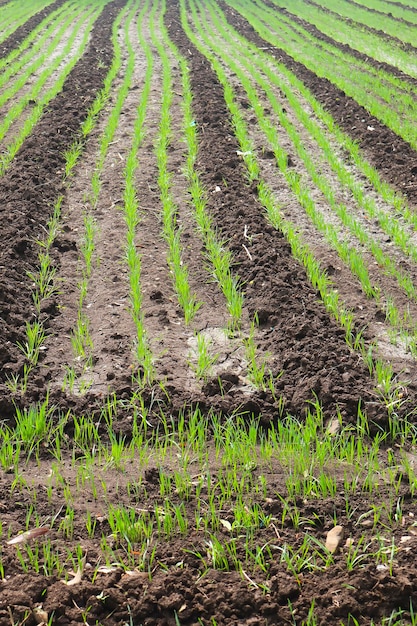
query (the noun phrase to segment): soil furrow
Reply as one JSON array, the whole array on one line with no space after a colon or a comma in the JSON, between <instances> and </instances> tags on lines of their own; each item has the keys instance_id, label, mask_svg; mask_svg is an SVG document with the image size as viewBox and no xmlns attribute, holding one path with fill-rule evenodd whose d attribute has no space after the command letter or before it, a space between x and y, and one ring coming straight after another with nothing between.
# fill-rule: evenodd
<instances>
[{"instance_id":1,"label":"soil furrow","mask_svg":"<svg viewBox=\"0 0 417 626\"><path fill-rule=\"evenodd\" d=\"M38 61L40 57L45 54L45 47L51 44L57 34L62 23L70 14L68 9L64 7L57 14L54 19L52 19L36 35L29 46L19 53L11 62L6 64L2 69L0 76L1 86L0 93L4 99L4 91L9 90L13 83L26 73L29 68ZM73 13L71 10L71 17Z\"/></svg>"},{"instance_id":2,"label":"soil furrow","mask_svg":"<svg viewBox=\"0 0 417 626\"><path fill-rule=\"evenodd\" d=\"M321 67L330 67L335 63L342 73L347 86L357 89L359 83L363 81L363 88L371 91L373 100L386 108L387 104L401 116L413 120L413 110L409 102L411 94L416 91L417 79L407 73L409 65L405 64L403 69L394 66L354 49L348 44L341 43L321 31L313 24L293 14L283 8L279 11L288 18L283 23L297 39L304 38L302 30L313 36L310 45L326 58ZM387 90L391 94L393 90L400 96L397 102L383 92ZM269 13L276 8L268 1L264 4L269 7ZM344 74L342 66L346 67L347 62L351 71ZM264 26L268 26L268 18L265 14L263 21ZM356 67L351 57L358 59L360 64ZM372 86L376 81L379 86L376 92ZM411 64L411 72L415 73L415 65ZM324 73L320 68L317 72L321 77ZM402 85L397 85L400 80ZM355 76L354 67L357 71ZM296 24L300 26L301 32Z\"/></svg>"},{"instance_id":3,"label":"soil furrow","mask_svg":"<svg viewBox=\"0 0 417 626\"><path fill-rule=\"evenodd\" d=\"M93 27L88 50L77 63L65 82L62 92L49 104L48 109L33 130L32 136L26 140L0 182L0 202L3 227L3 245L0 256L0 264L3 270L1 282L1 327L2 343L0 349L0 363L3 367L2 378L12 371L18 371L22 363L21 357L15 343L17 338L22 339L26 321L32 320L31 283L27 275L28 270L36 271L38 248L34 240L42 237L43 228L47 222L55 199L65 191L63 183L64 152L74 140L87 111L103 81L112 59L111 28L117 12L123 4L123 0L114 0L98 18ZM44 311L45 323L54 313L54 303L48 303L48 312ZM9 407L8 391L2 392L2 400Z\"/></svg>"},{"instance_id":4,"label":"soil furrow","mask_svg":"<svg viewBox=\"0 0 417 626\"><path fill-rule=\"evenodd\" d=\"M366 265L372 284L380 288L381 302L366 297L357 278L353 276L347 265L338 257L336 251L326 243L324 235L313 224L289 188L274 162L271 147L256 123L256 118L248 100L248 96L235 75L225 66L229 81L234 87L237 101L241 102L241 112L244 116L260 162L261 174L273 191L278 205L287 219L294 224L313 253L327 271L346 306L355 313L358 326L367 329L363 332L370 343L376 338L382 340L378 355L390 362L401 379L411 380L415 378L416 364L407 348L398 338L399 328L395 332L386 321L386 298L394 302L401 312L401 320L405 314L412 321L417 313L416 306L399 286L397 280L380 269L374 258L343 225L308 175L299 157L294 155L296 149L276 117L270 112L271 104L260 87L256 89L266 115L275 127L280 145L289 155L291 167L306 183L318 211L325 216L326 223L334 223L340 230L342 242L350 242L355 249L363 248L363 260ZM325 175L337 201L345 203L372 240L377 241L387 257L396 261L398 271L407 272L415 285L417 281L415 265L399 251L394 248L388 236L378 228L378 220L365 219L350 192L342 187L324 159L323 154L294 114L288 101L282 94L281 88L270 86L274 101L284 107L286 119L292 122L303 140L304 147L316 163L320 163L320 173ZM239 49L235 41L221 41L222 50L230 47L239 59ZM383 203L376 193L374 199L378 207ZM395 336L396 345L389 339L390 334ZM339 159L343 161L343 155L339 147ZM250 72L244 68L244 72L248 77ZM309 103L304 104L309 112ZM388 213L393 207L386 207ZM220 36L216 32L216 42ZM336 145L333 154L338 152Z\"/></svg>"},{"instance_id":5,"label":"soil furrow","mask_svg":"<svg viewBox=\"0 0 417 626\"><path fill-rule=\"evenodd\" d=\"M263 212L256 199L255 190L245 183L237 152L239 148L233 136L221 88L207 61L191 44L180 26L176 7L170 6L166 18L170 34L176 44L187 57L192 68L192 83L195 115L199 125L201 142L198 166L203 170L206 186L211 188L224 178L227 186L220 198L210 197L209 208L224 236L229 239L229 246L234 255L238 272L244 282L246 305L251 315L257 312L263 329L263 350L273 350L279 370L284 372L277 384L279 392L284 394L287 411L297 414L305 412L308 399L313 400L315 393L322 403L326 414L334 413L339 408L345 420L354 419L360 399L366 405L371 417L382 416L381 407L375 412L375 396L372 382L344 342L343 333L329 318L323 307L317 301L317 295L308 284L303 270L292 258L289 246L282 236L267 224L262 217ZM242 246L244 228L253 237L250 251L255 264L250 261Z\"/></svg>"},{"instance_id":6,"label":"soil furrow","mask_svg":"<svg viewBox=\"0 0 417 626\"><path fill-rule=\"evenodd\" d=\"M135 369L135 328L130 313L129 283L124 255L126 244L126 227L123 216L123 202L124 170L133 135L138 104L141 100L146 64L143 49L137 44L137 26L135 22L130 28L129 36L136 53L135 69L131 89L123 105L118 128L110 145L101 175L101 191L97 209L93 213L96 230L95 252L100 264L95 264L89 281L85 312L89 319L89 334L92 340L93 364L72 390L77 395L84 382L89 391L84 401L93 404L103 395L114 392L119 397L130 397L132 390L132 375ZM158 176L156 165L155 147L157 140L162 92L160 60L149 36L151 28L148 17L143 24L143 35L152 49L154 67L143 140L138 153L139 166L136 178L140 219L137 228L137 244L141 257L141 288L145 330L154 353L158 379L163 380L165 389L172 394L173 402L179 406L200 392L188 364L189 340L194 338L194 328L185 328L182 314L178 306L167 262L167 246L162 237L161 209L158 189L155 183ZM66 204L66 244L63 250L67 258L66 274L60 273L66 286L58 304L62 313L51 326L51 335L44 364L47 370L58 372L51 388L57 398L62 385L62 373L57 370L58 363L73 367L75 362L67 356L72 354L70 337L77 320L77 256L74 251L82 246L83 211L86 207L84 195L89 186L98 149L96 142L89 142L86 155L77 170L76 187L70 191ZM188 220L181 207L187 207L188 195L184 187L184 150L178 134L182 140L180 98L179 94L171 112L175 116L174 137L169 147L169 158L176 201L181 209L180 220L187 248L186 261L190 258L189 250L195 250L194 266L198 265L200 250L192 228L183 229ZM220 308L217 301L199 322L203 328ZM181 93L180 74L174 69L174 92ZM55 341L56 335L64 337L58 346ZM95 134L103 132L103 121Z\"/></svg>"},{"instance_id":7,"label":"soil furrow","mask_svg":"<svg viewBox=\"0 0 417 626\"><path fill-rule=\"evenodd\" d=\"M412 624L416 611L417 428L415 421L416 395L397 384L392 392L389 373L381 370L380 385L389 394L386 407L356 352L345 347L344 334L332 321L280 233L268 225L255 184L249 185L221 85L204 55L200 55L181 28L177 2L123 0L102 7L114 14L100 23L106 36L94 42L110 62L113 34L119 38L121 59L108 93L71 177L62 185L64 159L48 152L62 149L75 133L86 104L73 82L63 95L63 143L49 141L45 127L37 126L30 145L39 162L38 179L45 185L50 172L51 190L23 189L29 206L19 197L20 170L15 168L16 210L2 217L4 229L15 219L28 253L29 268L37 266L31 239L41 234L57 192L65 193L54 251L62 291L44 305L43 313L49 333L41 366L32 370L30 389L8 413L7 390L1 389L0 519L0 625L22 625L172 626L176 625L271 626L278 624ZM207 193L207 208L226 252L233 251L233 272L241 277L246 302L236 342L242 342L256 311L261 325L253 333L262 359L269 352L274 374L283 372L276 384L290 413L282 413L274 397L244 384L246 366L240 346L223 367L226 375L197 384L186 361L196 331L209 334L225 322L225 304L216 284L207 286L201 242L195 228L183 166L188 156L184 138L182 60L189 68L193 95L191 128L198 130L199 151L196 169ZM205 303L187 327L175 296L163 232L159 170L165 171L165 161L157 158L163 97L172 72L167 170L190 279ZM73 357L70 335L77 317L82 269L88 267L83 251L86 212L94 219L94 249L82 312L89 321L93 343L91 372L94 384L89 392L62 390L62 369ZM131 376L135 357L129 295L136 285L140 290L136 311L144 312L144 329L157 357L155 385L144 387ZM293 200L265 145L241 84L230 75L260 158L286 210ZM23 256L7 252L13 241L6 238L4 260L24 317L32 319ZM296 119L287 102L287 115L298 127L317 165L320 154L301 127L312 110ZM250 75L256 59L231 41L230 50ZM125 247L128 240L141 256L141 271L129 273ZM278 71L276 89L257 91L266 110L269 97L284 105ZM180 61L160 25L167 4L166 24L184 56ZM342 276L359 308L363 300L348 273ZM217 16L214 9L212 43L224 47ZM100 86L91 57L85 86L93 73L93 91ZM118 8L124 7L117 34L111 30ZM71 126L65 115L75 115L81 102L81 113ZM44 151L47 168L35 148L37 140ZM332 551L329 541L336 531L339 545ZM125 225L123 205L133 208ZM275 124L285 118L265 112ZM301 174L305 166L290 152ZM92 172L101 172L98 185L92 181ZM131 18L128 41L123 29ZM357 410L360 402L371 420ZM336 256L327 254L329 270ZM148 104L137 118L137 106ZM333 187L343 200L344 189ZM101 150L108 156L98 163Z\"/></svg>"},{"instance_id":8,"label":"soil furrow","mask_svg":"<svg viewBox=\"0 0 417 626\"><path fill-rule=\"evenodd\" d=\"M313 156L314 162L319 164L319 174L326 179L325 183L331 188L334 199L338 204L348 204L349 212L353 214L363 233L376 242L384 253L392 259L396 257L398 267L410 273L412 278L415 273L415 266L400 253L395 254L389 237L379 229L377 219L373 225L368 218L358 206L348 190L343 187L324 158L322 152L292 113L286 100L280 97L279 89L275 89L273 94L277 102L281 102L285 109L287 119L292 122L302 140L302 144L309 156ZM303 184L308 188L319 214L324 217L325 223L334 225L340 232L341 240L358 250L362 250L366 264L375 283L382 284L381 291L385 292L384 281L388 292L398 292L399 288L395 280L390 281L378 271L374 271L375 259L359 241L332 208L321 190L317 187L306 168L301 158L297 154L293 143L288 135L281 127L278 118L269 112L271 102L258 90L258 96L270 122L277 128L277 136L279 144L288 154L292 169L299 174ZM264 134L257 131L256 126L253 122L253 111L246 109L247 101L244 95L238 98L242 105L242 112L246 120L258 154L270 154L272 146L268 143ZM311 219L299 207L290 220L303 230L313 250L322 238L318 231L314 234L315 228L312 224ZM279 171L275 168L269 168L271 184L277 176L276 184L282 188L282 181ZM284 213L289 216L291 212L284 198L290 193L288 189L282 189L282 204ZM229 72L229 79L237 91L240 83ZM261 162L266 163L268 159L263 158ZM389 282L393 284L388 290ZM410 303L407 298L406 304Z\"/></svg>"},{"instance_id":9,"label":"soil furrow","mask_svg":"<svg viewBox=\"0 0 417 626\"><path fill-rule=\"evenodd\" d=\"M393 6L398 7L398 8L417 13L417 8L404 3L398 2L391 0L384 0L384 3Z\"/></svg>"},{"instance_id":10,"label":"soil furrow","mask_svg":"<svg viewBox=\"0 0 417 626\"><path fill-rule=\"evenodd\" d=\"M357 328L362 328L364 338L370 343L378 339L377 355L391 364L401 380L406 381L415 380L417 369L416 363L405 345L394 345L390 337L390 333L398 340L399 330L395 331L387 322L384 309L385 297L391 298L402 315L405 311L408 315L412 308L415 317L416 305L410 305L410 301L400 289L396 281L381 272L372 256L364 251L362 257L367 267L372 284L381 290L381 302L366 297L359 281L352 273L349 267L337 255L336 251L327 244L321 232L314 227L295 198L291 199L291 193L286 185L280 179L275 166L267 160L261 160L261 177L266 181L273 192L277 205L283 207L282 212L302 236L322 268L326 271L346 308L354 312ZM258 136L257 145L261 146L263 141L256 129L252 129L251 134L255 141ZM328 223L336 222L334 217L330 216ZM344 242L350 238L348 233Z\"/></svg>"},{"instance_id":11,"label":"soil furrow","mask_svg":"<svg viewBox=\"0 0 417 626\"><path fill-rule=\"evenodd\" d=\"M305 149L315 162L320 164L319 169L321 175L326 177L326 182L332 189L336 202L349 206L349 212L354 214L356 221L371 240L377 243L386 256L395 262L397 270L408 274L415 285L417 281L415 265L395 247L387 234L381 230L377 219L371 219L358 205L348 189L343 186L327 162L321 150L295 115L280 88L270 85L275 103L279 103L285 110L286 119L291 122L301 138ZM264 95L263 90L259 87L257 91L266 116L272 123L276 129L279 144L290 156L292 170L297 171L307 186L319 212L324 216L327 224L333 223L339 228L342 240L349 243L357 249L364 248L363 253L372 282L380 287L382 294L386 294L394 299L401 311L401 318L404 312L411 313L411 318L415 317L417 311L412 312L416 305L406 296L394 277L389 277L378 269L378 265L366 246L362 246L346 227L328 204L321 192L317 190L313 181L307 174L300 157L295 156L295 147L276 116L270 112L271 103ZM242 107L242 112L245 117L259 155L267 155L261 161L263 176L281 198L279 205L283 207L283 211L295 225L303 231L303 237L313 251L318 247L323 254L328 258L330 252L323 240L323 235L318 232L297 202L288 202L288 194L291 194L268 156L272 158L271 148L262 132L258 131L246 94L233 74L229 70L229 79L234 88ZM385 316L381 308L385 300L379 306L371 308L375 311L370 319L376 316L380 319ZM376 206L380 209L384 203L376 193L372 195ZM333 154L339 153L339 160L344 158L339 146L333 146ZM230 44L233 48L237 43L223 41L225 50ZM336 256L333 264L337 266L341 263ZM392 213L392 207L386 206L386 213ZM352 170L351 174L360 179L356 171ZM349 163L344 164L351 170ZM248 75L249 71L242 69Z\"/></svg>"},{"instance_id":12,"label":"soil furrow","mask_svg":"<svg viewBox=\"0 0 417 626\"><path fill-rule=\"evenodd\" d=\"M348 96L327 79L319 77L301 63L296 61L284 51L265 42L245 19L236 11L220 1L219 4L226 15L228 20L234 28L253 43L265 50L294 73L297 78L303 82L322 105L334 118L339 127L358 142L365 156L380 173L383 178L399 190L408 200L412 204L417 204L417 154L410 145L370 114L352 98ZM368 132L368 127L374 129Z\"/></svg>"}]
</instances>

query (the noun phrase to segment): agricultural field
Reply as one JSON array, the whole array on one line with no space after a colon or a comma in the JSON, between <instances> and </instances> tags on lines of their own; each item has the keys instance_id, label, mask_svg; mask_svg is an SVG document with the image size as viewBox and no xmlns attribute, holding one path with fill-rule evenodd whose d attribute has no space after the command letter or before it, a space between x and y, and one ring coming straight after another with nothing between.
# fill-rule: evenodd
<instances>
[{"instance_id":1,"label":"agricultural field","mask_svg":"<svg viewBox=\"0 0 417 626\"><path fill-rule=\"evenodd\" d=\"M0 0L0 622L0 626L150 626L417 625L417 0L47 0Z\"/></svg>"}]
</instances>

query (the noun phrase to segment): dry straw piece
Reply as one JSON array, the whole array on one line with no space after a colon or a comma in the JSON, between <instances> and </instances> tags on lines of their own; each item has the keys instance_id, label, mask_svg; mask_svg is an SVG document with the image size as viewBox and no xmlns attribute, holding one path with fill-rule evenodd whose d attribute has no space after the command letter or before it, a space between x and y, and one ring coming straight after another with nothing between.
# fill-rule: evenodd
<instances>
[{"instance_id":1,"label":"dry straw piece","mask_svg":"<svg viewBox=\"0 0 417 626\"><path fill-rule=\"evenodd\" d=\"M344 530L342 526L337 525L331 529L327 534L326 541L326 547L332 554L336 553L343 539L344 534Z\"/></svg>"}]
</instances>

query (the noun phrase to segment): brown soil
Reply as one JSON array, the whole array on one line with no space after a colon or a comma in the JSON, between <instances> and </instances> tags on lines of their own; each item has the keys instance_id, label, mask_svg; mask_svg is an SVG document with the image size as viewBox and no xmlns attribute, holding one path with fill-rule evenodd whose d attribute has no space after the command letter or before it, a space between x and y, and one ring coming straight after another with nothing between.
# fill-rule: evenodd
<instances>
[{"instance_id":1,"label":"brown soil","mask_svg":"<svg viewBox=\"0 0 417 626\"><path fill-rule=\"evenodd\" d=\"M391 0L385 0L385 4L386 4L398 7L399 8L403 8L409 11L413 12L417 12L417 8L416 7L412 7L406 4L399 2L398 2Z\"/></svg>"},{"instance_id":2,"label":"brown soil","mask_svg":"<svg viewBox=\"0 0 417 626\"><path fill-rule=\"evenodd\" d=\"M109 5L96 22L88 51L76 65L64 85L63 91L50 105L47 112L35 127L32 136L25 142L1 181L1 211L3 227L1 258L1 265L8 270L1 282L1 327L2 343L0 357L2 368L1 381L5 381L10 372L20 367L16 342L22 340L26 321L31 318L33 309L31 298L30 280L27 273L36 269L38 252L36 241L52 213L54 202L64 190L63 181L64 154L74 140L108 69L112 56L109 43L116 2ZM9 395L5 389L2 395L2 409L7 414L9 410ZM43 311L46 323L57 303L48 303L48 311Z\"/></svg>"},{"instance_id":3,"label":"brown soil","mask_svg":"<svg viewBox=\"0 0 417 626\"><path fill-rule=\"evenodd\" d=\"M34 41L31 47L32 55L30 63L36 63L38 55L45 55L45 50L55 41L54 52L46 56L46 61L36 69L29 70L27 64L9 79L1 90L3 96L3 90L15 89L24 76L24 83L15 94L7 98L0 110L1 117L8 121L8 128L1 133L0 149L6 151L16 141L20 133L28 123L29 116L33 115L33 107L42 100L42 95L48 93L54 86L60 75L66 71L66 67L76 59L81 57L80 49L83 43L83 37L89 21L87 15L76 15L72 10L67 16L66 22L67 26L65 33L60 36L54 31L54 37L43 42L41 49L35 54L33 47ZM74 28L78 34L70 44L68 40L74 34ZM13 112L17 106L20 113L17 117Z\"/></svg>"},{"instance_id":4,"label":"brown soil","mask_svg":"<svg viewBox=\"0 0 417 626\"><path fill-rule=\"evenodd\" d=\"M239 275L245 286L245 301L250 317L258 311L263 331L258 341L264 351L270 351L279 356L274 374L284 371L276 386L286 399L286 406L290 413L299 413L306 398L313 392L323 399L330 416L338 404L345 418L354 410L360 397L372 407L375 399L372 389L368 387L366 371L360 369L344 341L343 334L317 302L317 295L308 283L303 270L293 258L288 244L280 233L269 225L256 198L256 187L250 188L245 181L241 162L237 154L239 147L225 124L227 113L221 87L212 72L209 64L195 49L190 48L188 40L181 40L179 33L171 27L169 32L182 51L192 49L193 74L194 112L202 130L201 154L198 165L202 169L206 188L212 189L224 180L221 194L212 194L209 199L210 213L214 215L224 237L228 240L238 268ZM253 238L250 245L251 260L242 245L245 226L248 232L261 235ZM324 340L333 347L327 352L323 345ZM294 290L303 294L300 299L294 298ZM360 388L359 397L354 393Z\"/></svg>"},{"instance_id":5,"label":"brown soil","mask_svg":"<svg viewBox=\"0 0 417 626\"><path fill-rule=\"evenodd\" d=\"M412 356L387 341L390 331L389 324L386 325L383 303L371 298L364 299L359 280L352 277L350 268L340 261L335 265L334 250L321 231L315 225L285 184L277 172L272 145L268 144L264 133L254 121L253 110L249 103L248 94L242 86L238 77L225 66L228 81L235 91L235 100L241 105L241 113L245 119L253 146L259 156L260 175L273 192L276 201L286 219L291 222L320 263L327 271L342 300L350 310L354 311L357 324L364 328L367 339L378 338L380 356L392 362L397 359L398 370L403 372L407 361L407 377L414 380L415 372ZM334 196L342 205L347 199L346 191L335 176L321 150L292 109L284 92L286 80L278 72L274 72L277 83L272 85L264 71L259 71L268 87L269 96L259 87L257 91L258 100L276 133L278 143L291 160L291 171L300 176L313 195L316 207L326 221L338 229L343 240L361 251L363 260L373 285L378 285L381 292L390 294L402 312L409 310L412 318L417 312L412 312L412 304L395 279L381 272L368 248L361 245L330 207L324 196L307 173L302 157L284 128L281 118L271 110L271 102L285 112L285 123L289 122L296 131L309 155L319 166L319 171L333 189ZM373 241L377 241L380 249L415 281L417 277L414 264L399 251L394 251L387 233L380 229L378 222L362 211L351 199L349 203L352 214L364 233L369 233ZM297 92L297 99L311 120L318 125L332 148L332 152L343 162L345 158L343 150L314 114L309 103ZM231 30L227 36L221 39L221 45L230 52L233 48L242 52L246 46L233 38ZM349 168L350 174L361 187L370 193L368 180L353 168ZM372 196L375 204L380 210L384 205L379 195L375 192ZM391 208L387 205L384 210L391 214ZM241 66L244 75L250 73Z\"/></svg>"},{"instance_id":6,"label":"brown soil","mask_svg":"<svg viewBox=\"0 0 417 626\"><path fill-rule=\"evenodd\" d=\"M278 494L286 494L285 474L278 461L237 470L253 487L262 475L267 477L266 493L254 490L249 499L275 521L258 529L252 545L271 545L267 569L244 573L216 570L209 561L206 570L195 553L207 551L207 536L194 529L185 539L178 533L165 542L154 541L155 560L150 572L124 571L116 561L92 577L91 572L101 560L100 537L111 532L102 510L110 500L142 511L165 503L161 495L162 473L172 477L178 469L178 457L157 468L150 459L144 471L132 462L120 472L112 466L99 470L102 488L95 499L74 481L70 442L63 470L65 484L74 488L74 532L67 537L59 524L65 524L66 511L62 508L64 484L52 483L54 472L46 446L38 463L30 459L23 471L28 486L16 491L15 476L0 472L0 511L2 527L15 534L25 528L28 511L34 506L43 525L57 521L46 537L64 562L66 551L79 544L87 558L82 582L71 586L62 584L62 575L25 572L13 545L2 544L4 580L0 580L0 624L36 624L33 609L40 604L57 625L87 624L165 626L179 624L269 625L306 622L313 598L320 624L348 623L349 613L365 625L401 607L406 612L417 591L413 533L404 549L398 550L393 573L368 558L348 573L344 548L329 567L294 576L281 561L282 546L300 547L306 530L288 522L278 525L284 509ZM138 52L136 73L123 109L123 120L103 167L101 200L95 216L98 227L97 254L101 261L92 274L88 301L95 352L91 375L94 382L87 393L62 388L63 364L71 364L70 337L76 315L82 218L88 202L82 197L92 173L98 138L112 103L101 119L69 188L63 185L64 152L72 144L112 60L111 27L124 1L115 0L105 6L94 27L88 49L0 181L1 249L0 315L1 417L12 421L16 406L27 407L48 395L56 417L66 414L68 442L74 435L74 416L81 412L98 419L106 397L115 395L127 408L118 412L116 430L123 436L131 436L132 393L138 391L132 379L132 322L128 313L129 284L123 264L124 223L121 215L123 172L143 78L144 58ZM200 147L197 165L207 192L207 208L219 233L227 243L245 294L242 334L247 336L255 312L261 324L256 335L259 354L266 355L287 413L302 419L317 397L327 420L339 411L345 423L355 422L359 405L366 411L373 429L386 427L387 413L361 360L345 344L343 332L328 315L282 235L267 223L254 186L248 186L220 85L208 62L192 45L179 24L177 2L171 2L165 20L170 36L190 65L195 122L199 130ZM137 242L142 254L145 325L153 348L161 355L156 369L166 393L156 386L141 393L154 425L161 407L175 419L183 406L199 406L204 414L217 410L226 417L239 413L248 418L259 417L264 428L282 417L278 404L269 391L259 391L248 383L240 338L221 334L228 321L223 295L202 270L204 250L191 217L185 179L180 114L173 114L169 164L185 245L184 259L190 269L192 287L204 302L191 327L186 327L177 305L166 263L160 223L155 148L161 91L160 66L156 60L137 183L141 214ZM24 341L25 324L34 314L28 271L36 271L38 249L35 244L46 225L58 195L64 194L62 228L54 244L54 261L65 280L62 292L45 303L41 316L49 335L42 361L24 396L11 396L7 378L23 371L23 359L16 343ZM397 501L403 502L403 515L396 520L395 541L398 546L417 512L410 485L399 480L394 500L387 476L379 477L381 485L376 494L351 494L349 511L343 489L344 469L336 469L340 491L333 497L295 502L305 518L316 520L309 531L321 544L336 518L348 536L358 540L365 531L360 519L378 499L387 502L386 515L395 513ZM214 342L219 340L220 368L202 385L186 371L193 339L196 332L210 332ZM386 175L389 171L404 191L405 163L392 164L392 156L368 143L368 150ZM195 519L197 496L193 486L187 498L175 493L172 505L183 505L188 520ZM336 95L330 84L303 71L328 105ZM352 101L345 98L341 123L367 114ZM241 19L229 11L228 16L255 43L263 43ZM366 120L377 128L373 136L385 146L394 140L382 125ZM173 74L176 111L181 103L181 85L177 66ZM84 524L87 510L97 522L96 532L88 538ZM222 474L222 465L212 454L213 479ZM303 68L277 50L275 54L301 73ZM396 137L395 143L404 159L405 144ZM123 549L115 544L115 560L124 558ZM244 542L236 536L237 551L243 554ZM224 518L233 520L233 511L224 510ZM137 482L137 491L132 495L130 481ZM377 542L370 527L368 541ZM231 536L220 530L223 542ZM42 547L42 537L33 543Z\"/></svg>"}]
</instances>

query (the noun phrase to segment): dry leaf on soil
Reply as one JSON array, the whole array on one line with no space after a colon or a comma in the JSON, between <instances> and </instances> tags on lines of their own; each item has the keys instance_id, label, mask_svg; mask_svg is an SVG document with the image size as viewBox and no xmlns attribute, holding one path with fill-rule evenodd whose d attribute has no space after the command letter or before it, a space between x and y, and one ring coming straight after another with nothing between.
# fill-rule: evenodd
<instances>
[{"instance_id":1,"label":"dry leaf on soil","mask_svg":"<svg viewBox=\"0 0 417 626\"><path fill-rule=\"evenodd\" d=\"M67 581L63 580L61 582L68 586L72 586L80 583L82 579L83 571L85 566L87 555L88 554L85 554L81 562L81 564L74 575L73 572L69 572L73 574L73 579Z\"/></svg>"},{"instance_id":2,"label":"dry leaf on soil","mask_svg":"<svg viewBox=\"0 0 417 626\"><path fill-rule=\"evenodd\" d=\"M44 535L50 531L49 527L45 526L46 527L41 527L30 530L17 535L8 541L7 540L7 545L15 545L25 543L30 540L38 538Z\"/></svg>"},{"instance_id":3,"label":"dry leaf on soil","mask_svg":"<svg viewBox=\"0 0 417 626\"><path fill-rule=\"evenodd\" d=\"M232 531L232 526L230 522L224 519L219 519L220 523L230 532Z\"/></svg>"},{"instance_id":4,"label":"dry leaf on soil","mask_svg":"<svg viewBox=\"0 0 417 626\"><path fill-rule=\"evenodd\" d=\"M340 422L338 418L335 418L329 422L326 429L326 433L332 436L336 435L340 432L341 428L341 426Z\"/></svg>"},{"instance_id":5,"label":"dry leaf on soil","mask_svg":"<svg viewBox=\"0 0 417 626\"><path fill-rule=\"evenodd\" d=\"M66 581L64 580L60 581L64 584L68 586L72 586L80 583L82 579L82 569L79 567L71 580Z\"/></svg>"}]
</instances>

